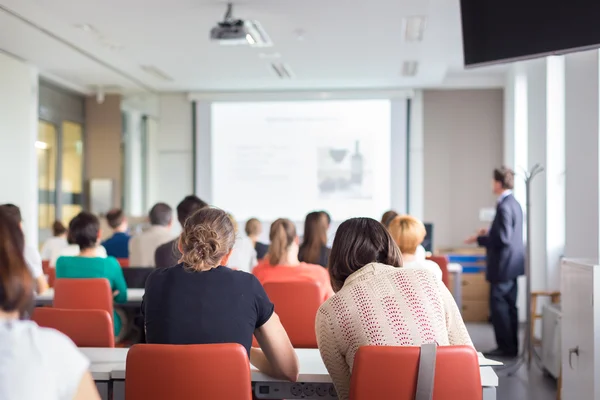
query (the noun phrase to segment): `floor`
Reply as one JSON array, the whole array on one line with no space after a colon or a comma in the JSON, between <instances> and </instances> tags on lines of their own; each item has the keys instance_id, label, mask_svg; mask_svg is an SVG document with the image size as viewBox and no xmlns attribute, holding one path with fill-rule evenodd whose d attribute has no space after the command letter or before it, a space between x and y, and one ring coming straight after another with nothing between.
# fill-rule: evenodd
<instances>
[{"instance_id":1,"label":"floor","mask_svg":"<svg viewBox=\"0 0 600 400\"><path fill-rule=\"evenodd\" d=\"M537 367L535 363L532 363L531 370L528 372L526 366L521 367L513 376L507 376L507 373L497 368L496 371L499 377L499 386L497 392L497 400L556 400L556 381L552 378L547 376ZM477 351L486 351L495 348L495 341L492 327L488 324L466 324ZM499 360L509 363L512 361Z\"/></svg>"}]
</instances>

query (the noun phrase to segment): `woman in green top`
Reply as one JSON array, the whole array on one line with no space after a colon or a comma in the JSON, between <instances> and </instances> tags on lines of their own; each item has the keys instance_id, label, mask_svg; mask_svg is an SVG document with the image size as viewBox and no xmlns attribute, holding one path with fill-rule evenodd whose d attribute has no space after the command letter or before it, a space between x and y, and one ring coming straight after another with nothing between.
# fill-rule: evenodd
<instances>
[{"instance_id":1,"label":"woman in green top","mask_svg":"<svg viewBox=\"0 0 600 400\"><path fill-rule=\"evenodd\" d=\"M70 244L79 244L80 252L79 256L69 257L59 257L56 263L56 278L105 278L108 280L114 295L114 301L117 303L125 303L127 300L127 287L122 270L118 262L115 258L111 257L104 258L96 257L96 247L100 236L99 219L94 215L87 212L82 212L72 219L69 225L68 240ZM114 311L113 316L115 336L119 336L122 324L120 316Z\"/></svg>"}]
</instances>

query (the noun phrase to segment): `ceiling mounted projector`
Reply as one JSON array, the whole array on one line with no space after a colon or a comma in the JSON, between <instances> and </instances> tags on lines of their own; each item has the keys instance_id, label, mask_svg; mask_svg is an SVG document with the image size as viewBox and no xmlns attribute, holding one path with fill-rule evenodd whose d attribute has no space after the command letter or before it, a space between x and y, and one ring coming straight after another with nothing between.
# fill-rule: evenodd
<instances>
[{"instance_id":1,"label":"ceiling mounted projector","mask_svg":"<svg viewBox=\"0 0 600 400\"><path fill-rule=\"evenodd\" d=\"M218 23L210 32L210 40L219 42L222 45L249 45L253 47L269 47L273 45L271 40L258 21L235 19L233 17L233 4L228 2L226 14L223 21Z\"/></svg>"}]
</instances>

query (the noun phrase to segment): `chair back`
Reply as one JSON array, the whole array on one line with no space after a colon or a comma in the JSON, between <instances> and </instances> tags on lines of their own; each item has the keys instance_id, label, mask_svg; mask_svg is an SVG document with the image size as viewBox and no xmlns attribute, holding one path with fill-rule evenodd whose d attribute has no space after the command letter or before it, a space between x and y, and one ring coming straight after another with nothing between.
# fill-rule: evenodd
<instances>
[{"instance_id":1,"label":"chair back","mask_svg":"<svg viewBox=\"0 0 600 400\"><path fill-rule=\"evenodd\" d=\"M156 268L136 267L128 267L126 268L122 268L123 275L128 288L145 288L145 283L148 277Z\"/></svg>"},{"instance_id":2,"label":"chair back","mask_svg":"<svg viewBox=\"0 0 600 400\"><path fill-rule=\"evenodd\" d=\"M318 309L322 302L323 298L322 290L316 282L307 280L305 281L275 281L265 282L263 286L269 298L275 306L275 309L289 337L292 344L295 348L318 348L315 331L315 320Z\"/></svg>"},{"instance_id":3,"label":"chair back","mask_svg":"<svg viewBox=\"0 0 600 400\"><path fill-rule=\"evenodd\" d=\"M168 345L148 344L136 344L127 352L126 371L125 399L130 400L156 400L171 399L184 400L201 399L252 400L251 377L247 353L244 347L239 344Z\"/></svg>"},{"instance_id":4,"label":"chair back","mask_svg":"<svg viewBox=\"0 0 600 400\"><path fill-rule=\"evenodd\" d=\"M61 332L67 336L79 347L115 347L112 316L106 310L75 310L46 307L39 307L34 309L31 319L41 327L52 328Z\"/></svg>"},{"instance_id":5,"label":"chair back","mask_svg":"<svg viewBox=\"0 0 600 400\"><path fill-rule=\"evenodd\" d=\"M442 272L442 280L445 285L450 289L449 286L449 281L448 264L449 262L447 257L445 256L435 256L433 255L427 258L427 259L436 263L440 268Z\"/></svg>"},{"instance_id":6,"label":"chair back","mask_svg":"<svg viewBox=\"0 0 600 400\"><path fill-rule=\"evenodd\" d=\"M83 310L106 310L112 318L113 314L113 297L110 285L107 279L103 278L76 279L74 278L62 278L55 281L53 306L57 308Z\"/></svg>"},{"instance_id":7,"label":"chair back","mask_svg":"<svg viewBox=\"0 0 600 400\"><path fill-rule=\"evenodd\" d=\"M122 268L126 268L130 266L129 259L130 258L117 258L117 260L119 264Z\"/></svg>"},{"instance_id":8,"label":"chair back","mask_svg":"<svg viewBox=\"0 0 600 400\"><path fill-rule=\"evenodd\" d=\"M366 346L360 348L355 356L351 379L350 400L392 399L399 400L414 400L416 391L419 366L420 347L408 346ZM476 351L471 346L438 346L437 352L433 393L433 400L482 400L482 391L478 359Z\"/></svg>"},{"instance_id":9,"label":"chair back","mask_svg":"<svg viewBox=\"0 0 600 400\"><path fill-rule=\"evenodd\" d=\"M51 269L50 265L50 261L48 260L42 260L42 265L43 273L47 275L48 273L49 275L49 270Z\"/></svg>"}]
</instances>

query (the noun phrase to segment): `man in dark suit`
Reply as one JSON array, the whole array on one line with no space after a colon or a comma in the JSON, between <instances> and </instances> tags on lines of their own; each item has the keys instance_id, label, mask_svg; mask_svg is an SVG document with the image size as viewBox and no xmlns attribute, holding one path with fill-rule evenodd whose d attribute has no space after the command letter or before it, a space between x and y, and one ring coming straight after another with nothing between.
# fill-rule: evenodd
<instances>
[{"instance_id":1,"label":"man in dark suit","mask_svg":"<svg viewBox=\"0 0 600 400\"><path fill-rule=\"evenodd\" d=\"M491 357L515 357L518 353L518 312L516 304L517 298L517 277L524 274L525 258L525 251L523 241L523 212L520 205L512 194L512 190L514 186L514 171L503 167L494 171L493 190L498 197L496 214L488 233L484 230L480 231L478 235L467 239L465 243L477 243L487 250L487 263L486 278L490 283L490 301L491 321L494 328L497 345L497 349L485 354Z\"/></svg>"},{"instance_id":2,"label":"man in dark suit","mask_svg":"<svg viewBox=\"0 0 600 400\"><path fill-rule=\"evenodd\" d=\"M169 267L177 265L181 257L181 253L178 248L179 236L177 238L158 247L155 252L155 263L156 267ZM186 219L200 209L208 207L208 204L193 194L185 197L179 204L177 207L177 213L179 224L183 227Z\"/></svg>"}]
</instances>

